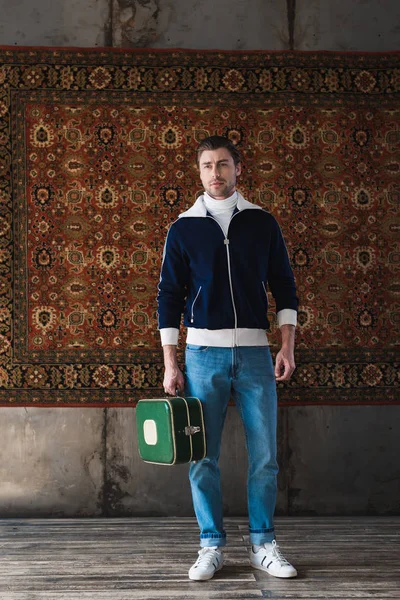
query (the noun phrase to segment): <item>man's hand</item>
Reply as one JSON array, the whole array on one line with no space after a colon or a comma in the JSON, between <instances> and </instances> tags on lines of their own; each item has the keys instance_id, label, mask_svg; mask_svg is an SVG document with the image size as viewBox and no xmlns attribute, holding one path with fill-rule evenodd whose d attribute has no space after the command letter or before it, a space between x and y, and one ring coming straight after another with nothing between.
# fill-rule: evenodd
<instances>
[{"instance_id":1,"label":"man's hand","mask_svg":"<svg viewBox=\"0 0 400 600\"><path fill-rule=\"evenodd\" d=\"M172 345L164 345L163 347L165 368L163 386L166 393L175 396L177 392L182 393L184 392L184 376L178 365L177 358L176 346Z\"/></svg>"},{"instance_id":2,"label":"man's hand","mask_svg":"<svg viewBox=\"0 0 400 600\"><path fill-rule=\"evenodd\" d=\"M276 381L285 381L289 380L294 371L296 367L295 365L294 356L293 352L288 352L283 349L282 348L276 356L275 373Z\"/></svg>"},{"instance_id":3,"label":"man's hand","mask_svg":"<svg viewBox=\"0 0 400 600\"><path fill-rule=\"evenodd\" d=\"M163 385L165 392L171 395L175 396L177 392L183 393L184 389L184 377L182 371L178 368L175 370L165 369Z\"/></svg>"},{"instance_id":4,"label":"man's hand","mask_svg":"<svg viewBox=\"0 0 400 600\"><path fill-rule=\"evenodd\" d=\"M276 357L275 368L275 373L276 381L288 381L296 368L294 356L295 327L292 325L281 325L282 342L282 346Z\"/></svg>"}]
</instances>

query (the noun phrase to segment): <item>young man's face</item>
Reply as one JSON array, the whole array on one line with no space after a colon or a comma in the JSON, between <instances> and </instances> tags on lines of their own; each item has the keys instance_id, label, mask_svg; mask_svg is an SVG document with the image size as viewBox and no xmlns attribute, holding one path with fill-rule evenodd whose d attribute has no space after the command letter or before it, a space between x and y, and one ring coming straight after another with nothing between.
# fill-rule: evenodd
<instances>
[{"instance_id":1,"label":"young man's face","mask_svg":"<svg viewBox=\"0 0 400 600\"><path fill-rule=\"evenodd\" d=\"M215 199L220 200L225 199L232 195L236 188L236 181L237 177L241 172L241 166L239 162L235 167L234 161L229 151L225 148L220 148L215 150L206 150L202 152L199 162L200 177L205 190L211 196Z\"/></svg>"}]
</instances>

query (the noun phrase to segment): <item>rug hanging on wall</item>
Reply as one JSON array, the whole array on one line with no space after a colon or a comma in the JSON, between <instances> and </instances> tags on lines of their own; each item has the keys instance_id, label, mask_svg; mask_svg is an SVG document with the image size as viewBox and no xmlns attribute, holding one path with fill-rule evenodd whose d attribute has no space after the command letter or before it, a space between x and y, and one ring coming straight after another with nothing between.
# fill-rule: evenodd
<instances>
[{"instance_id":1,"label":"rug hanging on wall","mask_svg":"<svg viewBox=\"0 0 400 600\"><path fill-rule=\"evenodd\" d=\"M238 187L245 197L273 213L283 229L296 277L300 302L295 375L289 384L279 386L280 404L344 404L399 403L399 373L400 267L398 207L400 198L400 54L369 54L86 50L26 48L1 48L0 59L0 405L79 406L133 405L137 399L162 394L162 360L156 316L156 293L164 240L170 223L193 202L201 187L194 160L195 148L204 136L215 134L225 135L240 147L245 161ZM279 345L274 312L269 337L273 352Z\"/></svg>"}]
</instances>

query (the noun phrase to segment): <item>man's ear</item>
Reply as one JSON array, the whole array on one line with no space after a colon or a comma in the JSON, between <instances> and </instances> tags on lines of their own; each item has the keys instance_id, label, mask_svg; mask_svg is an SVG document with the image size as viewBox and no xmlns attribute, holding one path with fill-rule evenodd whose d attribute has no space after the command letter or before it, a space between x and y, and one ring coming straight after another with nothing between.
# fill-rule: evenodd
<instances>
[{"instance_id":1,"label":"man's ear","mask_svg":"<svg viewBox=\"0 0 400 600\"><path fill-rule=\"evenodd\" d=\"M239 162L236 166L236 174L238 177L241 173L242 167L241 168L241 163Z\"/></svg>"}]
</instances>

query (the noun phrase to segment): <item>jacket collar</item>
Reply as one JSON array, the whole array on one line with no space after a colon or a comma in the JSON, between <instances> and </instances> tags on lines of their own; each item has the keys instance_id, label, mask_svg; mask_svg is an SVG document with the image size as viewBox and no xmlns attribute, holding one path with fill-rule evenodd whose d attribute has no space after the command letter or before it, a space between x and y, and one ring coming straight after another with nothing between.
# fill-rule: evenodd
<instances>
[{"instance_id":1,"label":"jacket collar","mask_svg":"<svg viewBox=\"0 0 400 600\"><path fill-rule=\"evenodd\" d=\"M200 195L197 199L193 206L186 211L180 214L178 218L195 217L206 217L208 213L206 207L204 203L204 196ZM244 199L244 197L237 191L238 199L237 204L235 212L244 210L249 209L256 209L263 210L260 206L254 204Z\"/></svg>"}]
</instances>

